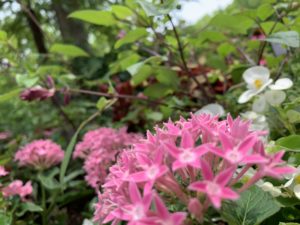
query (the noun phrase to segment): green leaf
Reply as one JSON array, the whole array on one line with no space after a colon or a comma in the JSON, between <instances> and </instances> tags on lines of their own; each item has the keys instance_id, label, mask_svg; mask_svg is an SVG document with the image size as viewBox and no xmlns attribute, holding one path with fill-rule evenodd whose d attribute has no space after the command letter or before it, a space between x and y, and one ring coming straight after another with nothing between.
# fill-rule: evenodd
<instances>
[{"instance_id":1,"label":"green leaf","mask_svg":"<svg viewBox=\"0 0 300 225\"><path fill-rule=\"evenodd\" d=\"M257 10L257 15L260 19L264 21L265 20L272 15L275 11L273 7L271 6L273 5L267 4L262 4Z\"/></svg>"},{"instance_id":2,"label":"green leaf","mask_svg":"<svg viewBox=\"0 0 300 225\"><path fill-rule=\"evenodd\" d=\"M203 32L202 32L199 38L201 39L201 42L203 42L207 40L210 41L214 42L218 42L225 41L227 39L225 35L219 32L215 31L205 31Z\"/></svg>"},{"instance_id":3,"label":"green leaf","mask_svg":"<svg viewBox=\"0 0 300 225\"><path fill-rule=\"evenodd\" d=\"M147 119L155 121L161 121L163 118L163 114L159 112L150 112L146 114Z\"/></svg>"},{"instance_id":4,"label":"green leaf","mask_svg":"<svg viewBox=\"0 0 300 225\"><path fill-rule=\"evenodd\" d=\"M32 202L25 202L21 204L21 211L20 211L15 214L19 217L23 216L26 212L42 212L43 210L43 208L39 206Z\"/></svg>"},{"instance_id":5,"label":"green leaf","mask_svg":"<svg viewBox=\"0 0 300 225\"><path fill-rule=\"evenodd\" d=\"M39 80L39 77L30 77L26 75L18 74L16 76L16 81L19 86L23 86L27 88L29 88L36 84Z\"/></svg>"},{"instance_id":6,"label":"green leaf","mask_svg":"<svg viewBox=\"0 0 300 225\"><path fill-rule=\"evenodd\" d=\"M278 32L273 34L269 36L265 39L264 40L269 42L281 44L287 45L287 46L296 48L300 47L300 40L299 33L295 31L287 31L285 32Z\"/></svg>"},{"instance_id":7,"label":"green leaf","mask_svg":"<svg viewBox=\"0 0 300 225\"><path fill-rule=\"evenodd\" d=\"M113 16L111 12L94 10L79 10L70 14L68 17L77 19L93 24L106 26L110 26L116 24L116 21Z\"/></svg>"},{"instance_id":8,"label":"green leaf","mask_svg":"<svg viewBox=\"0 0 300 225\"><path fill-rule=\"evenodd\" d=\"M295 110L288 110L286 113L287 119L288 119L290 123L299 123L300 121L300 112L299 112Z\"/></svg>"},{"instance_id":9,"label":"green leaf","mask_svg":"<svg viewBox=\"0 0 300 225\"><path fill-rule=\"evenodd\" d=\"M210 22L210 24L219 28L224 29L229 29L233 32L235 33L239 33L246 34L248 29L251 28L254 23L254 21L247 17L242 15L235 15L221 14L217 14Z\"/></svg>"},{"instance_id":10,"label":"green leaf","mask_svg":"<svg viewBox=\"0 0 300 225\"><path fill-rule=\"evenodd\" d=\"M278 225L300 225L300 223L282 223L282 222Z\"/></svg>"},{"instance_id":11,"label":"green leaf","mask_svg":"<svg viewBox=\"0 0 300 225\"><path fill-rule=\"evenodd\" d=\"M145 0L137 0L137 1L141 6L148 16L159 16L168 14L177 7L178 3L176 0L167 0L162 4L158 4L156 5Z\"/></svg>"},{"instance_id":12,"label":"green leaf","mask_svg":"<svg viewBox=\"0 0 300 225\"><path fill-rule=\"evenodd\" d=\"M231 225L255 225L259 224L269 217L276 213L276 212L280 210L280 206L273 198L269 193L262 190L258 186L254 186L249 189L241 194L240 198L236 201L227 201L223 203L222 210L220 211L223 218Z\"/></svg>"},{"instance_id":13,"label":"green leaf","mask_svg":"<svg viewBox=\"0 0 300 225\"><path fill-rule=\"evenodd\" d=\"M159 67L156 72L156 77L159 82L163 84L171 86L175 88L179 85L179 79L177 73L174 71L164 67Z\"/></svg>"},{"instance_id":14,"label":"green leaf","mask_svg":"<svg viewBox=\"0 0 300 225\"><path fill-rule=\"evenodd\" d=\"M132 74L132 78L131 80L133 85L135 85L135 86L140 84L148 78L153 72L152 67L148 65L144 65L138 69L135 73L130 73ZM129 71L133 72L132 69Z\"/></svg>"},{"instance_id":15,"label":"green leaf","mask_svg":"<svg viewBox=\"0 0 300 225\"><path fill-rule=\"evenodd\" d=\"M300 135L289 135L291 136L283 137L281 138L276 141L276 145L283 148L288 151L294 151L299 152L300 150Z\"/></svg>"},{"instance_id":16,"label":"green leaf","mask_svg":"<svg viewBox=\"0 0 300 225\"><path fill-rule=\"evenodd\" d=\"M236 50L235 46L231 45L233 44L226 43L224 43L220 45L217 49L218 53L223 57L225 57L232 53L236 52Z\"/></svg>"},{"instance_id":17,"label":"green leaf","mask_svg":"<svg viewBox=\"0 0 300 225\"><path fill-rule=\"evenodd\" d=\"M122 5L113 5L112 7L112 11L118 18L123 19L124 19L133 15L133 11L127 7Z\"/></svg>"},{"instance_id":18,"label":"green leaf","mask_svg":"<svg viewBox=\"0 0 300 225\"><path fill-rule=\"evenodd\" d=\"M0 42L4 42L7 41L7 33L5 31L1 30L0 31Z\"/></svg>"},{"instance_id":19,"label":"green leaf","mask_svg":"<svg viewBox=\"0 0 300 225\"><path fill-rule=\"evenodd\" d=\"M55 178L51 176L47 176L40 174L39 173L38 178L39 180L44 187L50 190L55 190L61 188L60 184L58 182Z\"/></svg>"},{"instance_id":20,"label":"green leaf","mask_svg":"<svg viewBox=\"0 0 300 225\"><path fill-rule=\"evenodd\" d=\"M168 94L173 93L172 89L168 86L160 83L156 83L149 86L144 90L144 94L149 97L152 98L161 98L167 95Z\"/></svg>"},{"instance_id":21,"label":"green leaf","mask_svg":"<svg viewBox=\"0 0 300 225\"><path fill-rule=\"evenodd\" d=\"M12 217L11 214L10 216L8 212L4 211L1 210L0 213L0 224L3 225L11 225L12 221Z\"/></svg>"},{"instance_id":22,"label":"green leaf","mask_svg":"<svg viewBox=\"0 0 300 225\"><path fill-rule=\"evenodd\" d=\"M123 38L118 40L115 45L115 48L119 48L124 45L127 44L129 44L141 39L142 38L146 36L147 36L148 33L146 29L144 28L137 28L137 29L129 31Z\"/></svg>"},{"instance_id":23,"label":"green leaf","mask_svg":"<svg viewBox=\"0 0 300 225\"><path fill-rule=\"evenodd\" d=\"M105 98L106 97L101 97L98 101L96 105L96 106L100 111L104 109L109 102L110 101Z\"/></svg>"},{"instance_id":24,"label":"green leaf","mask_svg":"<svg viewBox=\"0 0 300 225\"><path fill-rule=\"evenodd\" d=\"M50 48L50 52L55 53L56 53L71 57L87 57L89 56L87 52L86 52L82 49L76 46L68 44L60 44L56 43L58 44L53 44Z\"/></svg>"},{"instance_id":25,"label":"green leaf","mask_svg":"<svg viewBox=\"0 0 300 225\"><path fill-rule=\"evenodd\" d=\"M4 94L0 95L0 104L5 102L19 95L20 91L20 89L16 89L14 90L13 90Z\"/></svg>"}]
</instances>

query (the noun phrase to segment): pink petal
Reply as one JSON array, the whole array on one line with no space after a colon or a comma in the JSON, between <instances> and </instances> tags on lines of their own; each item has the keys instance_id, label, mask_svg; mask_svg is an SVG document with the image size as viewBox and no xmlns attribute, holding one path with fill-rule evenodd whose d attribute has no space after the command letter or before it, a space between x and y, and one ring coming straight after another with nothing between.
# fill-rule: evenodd
<instances>
[{"instance_id":1,"label":"pink petal","mask_svg":"<svg viewBox=\"0 0 300 225\"><path fill-rule=\"evenodd\" d=\"M129 192L130 198L132 202L132 203L141 202L142 200L142 198L137 186L136 183L132 182L130 182L129 185Z\"/></svg>"},{"instance_id":2,"label":"pink petal","mask_svg":"<svg viewBox=\"0 0 300 225\"><path fill-rule=\"evenodd\" d=\"M224 186L229 182L232 177L234 173L235 169L236 168L232 167L230 168L229 168L219 173L215 178L216 183L220 184L220 185Z\"/></svg>"},{"instance_id":3,"label":"pink petal","mask_svg":"<svg viewBox=\"0 0 300 225\"><path fill-rule=\"evenodd\" d=\"M126 179L134 182L142 182L147 181L150 179L147 176L145 171L139 171L141 172L137 172L129 175L129 177L130 178Z\"/></svg>"},{"instance_id":4,"label":"pink petal","mask_svg":"<svg viewBox=\"0 0 300 225\"><path fill-rule=\"evenodd\" d=\"M209 164L203 160L201 160L201 163L202 175L205 180L213 180L213 173L211 169Z\"/></svg>"},{"instance_id":5,"label":"pink petal","mask_svg":"<svg viewBox=\"0 0 300 225\"><path fill-rule=\"evenodd\" d=\"M167 219L169 215L169 213L166 207L160 197L156 194L154 196L154 200L157 213L159 216L160 217L164 219Z\"/></svg>"},{"instance_id":6,"label":"pink petal","mask_svg":"<svg viewBox=\"0 0 300 225\"><path fill-rule=\"evenodd\" d=\"M251 135L249 136L240 143L238 148L239 150L240 151L245 154L254 146L257 140L257 137L253 135Z\"/></svg>"},{"instance_id":7,"label":"pink petal","mask_svg":"<svg viewBox=\"0 0 300 225\"><path fill-rule=\"evenodd\" d=\"M239 195L233 191L229 188L223 188L222 191L222 198L228 199L235 200L239 198Z\"/></svg>"},{"instance_id":8,"label":"pink petal","mask_svg":"<svg viewBox=\"0 0 300 225\"><path fill-rule=\"evenodd\" d=\"M221 141L223 147L225 151L232 150L234 146L233 146L231 138L226 134L224 132L220 131L219 133L219 137Z\"/></svg>"},{"instance_id":9,"label":"pink petal","mask_svg":"<svg viewBox=\"0 0 300 225\"><path fill-rule=\"evenodd\" d=\"M221 198L218 196L208 196L215 208L219 209L221 206Z\"/></svg>"},{"instance_id":10,"label":"pink petal","mask_svg":"<svg viewBox=\"0 0 300 225\"><path fill-rule=\"evenodd\" d=\"M268 159L265 158L260 155L256 154L253 155L245 156L242 161L244 163L249 164L264 163L268 162Z\"/></svg>"},{"instance_id":11,"label":"pink petal","mask_svg":"<svg viewBox=\"0 0 300 225\"><path fill-rule=\"evenodd\" d=\"M172 215L172 221L174 222L173 225L182 225L184 220L185 220L185 219L187 215L186 213L182 212L177 212L173 214Z\"/></svg>"},{"instance_id":12,"label":"pink petal","mask_svg":"<svg viewBox=\"0 0 300 225\"><path fill-rule=\"evenodd\" d=\"M204 182L198 181L196 182L195 182L189 185L188 189L201 192L206 192L206 188L207 186Z\"/></svg>"},{"instance_id":13,"label":"pink petal","mask_svg":"<svg viewBox=\"0 0 300 225\"><path fill-rule=\"evenodd\" d=\"M192 136L190 132L184 131L183 130L181 142L181 147L184 148L192 148L194 145L194 141Z\"/></svg>"}]
</instances>

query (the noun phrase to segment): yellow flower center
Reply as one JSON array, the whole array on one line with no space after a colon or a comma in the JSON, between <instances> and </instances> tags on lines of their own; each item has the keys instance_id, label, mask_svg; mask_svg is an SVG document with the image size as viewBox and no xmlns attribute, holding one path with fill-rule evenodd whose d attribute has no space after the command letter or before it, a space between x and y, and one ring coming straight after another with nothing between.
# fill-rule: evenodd
<instances>
[{"instance_id":1,"label":"yellow flower center","mask_svg":"<svg viewBox=\"0 0 300 225\"><path fill-rule=\"evenodd\" d=\"M294 180L296 184L300 184L300 174L296 176Z\"/></svg>"},{"instance_id":2,"label":"yellow flower center","mask_svg":"<svg viewBox=\"0 0 300 225\"><path fill-rule=\"evenodd\" d=\"M254 84L256 88L257 89L261 88L261 87L263 84L262 80L258 79L257 78L254 82Z\"/></svg>"}]
</instances>

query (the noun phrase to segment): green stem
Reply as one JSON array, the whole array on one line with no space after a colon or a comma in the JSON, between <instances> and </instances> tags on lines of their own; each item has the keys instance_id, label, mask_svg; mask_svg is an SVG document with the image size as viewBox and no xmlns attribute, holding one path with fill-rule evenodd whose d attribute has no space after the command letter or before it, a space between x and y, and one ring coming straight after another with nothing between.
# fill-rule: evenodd
<instances>
[{"instance_id":1,"label":"green stem","mask_svg":"<svg viewBox=\"0 0 300 225\"><path fill-rule=\"evenodd\" d=\"M42 223L43 225L47 225L47 215L46 200L46 191L42 183L41 184L42 201L42 204L41 202L43 210L42 213Z\"/></svg>"}]
</instances>

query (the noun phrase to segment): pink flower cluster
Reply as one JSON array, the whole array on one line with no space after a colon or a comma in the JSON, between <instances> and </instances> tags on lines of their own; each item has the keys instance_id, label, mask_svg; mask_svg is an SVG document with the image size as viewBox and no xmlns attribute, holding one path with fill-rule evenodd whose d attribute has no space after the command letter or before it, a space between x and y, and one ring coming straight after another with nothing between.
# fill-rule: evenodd
<instances>
[{"instance_id":1,"label":"pink flower cluster","mask_svg":"<svg viewBox=\"0 0 300 225\"><path fill-rule=\"evenodd\" d=\"M110 128L100 128L95 130L87 132L84 136L82 142L78 143L73 154L74 158L81 158L85 160L84 165L84 169L86 173L85 179L90 186L94 188L98 188L103 183L106 176L109 168L115 160L115 156L119 151L133 143L141 137L139 135L127 132L126 127L118 130Z\"/></svg>"},{"instance_id":2,"label":"pink flower cluster","mask_svg":"<svg viewBox=\"0 0 300 225\"><path fill-rule=\"evenodd\" d=\"M63 160L64 156L64 152L59 145L58 145L50 140L36 140L26 145L15 154L15 160L19 162L17 163L21 166L28 166L33 167L36 169L46 169L53 166L58 164Z\"/></svg>"},{"instance_id":3,"label":"pink flower cluster","mask_svg":"<svg viewBox=\"0 0 300 225\"><path fill-rule=\"evenodd\" d=\"M23 183L21 180L15 180L7 186L2 189L2 193L4 197L9 197L18 195L23 201L25 201L27 196L32 194L32 188L31 181L28 181L24 186Z\"/></svg>"},{"instance_id":4,"label":"pink flower cluster","mask_svg":"<svg viewBox=\"0 0 300 225\"><path fill-rule=\"evenodd\" d=\"M133 148L122 151L115 165L110 168L110 172L99 196L94 219L103 223L112 222L116 224L121 221L127 221L131 224L147 224L156 225L163 224L174 225L185 224L188 213L192 220L202 222L204 214L210 206L220 209L222 200L235 200L239 198L239 193L245 190L265 176L280 178L285 174L293 173L296 169L283 165L283 150L271 156L265 152L263 143L261 139L265 132L249 130L250 122L238 118L234 120L229 115L226 120L220 121L215 117L204 114L192 115L190 119L186 120L182 118L174 123L170 121L161 128L155 127L155 134L147 133L147 138L135 144ZM233 187L253 165L256 171L253 177L236 190ZM183 204L181 212L169 212L165 204L169 207L173 205ZM152 202L156 207L150 207ZM139 190L143 190L142 195Z\"/></svg>"}]
</instances>

